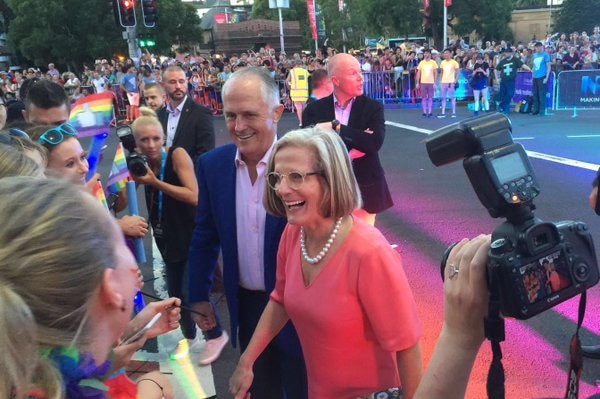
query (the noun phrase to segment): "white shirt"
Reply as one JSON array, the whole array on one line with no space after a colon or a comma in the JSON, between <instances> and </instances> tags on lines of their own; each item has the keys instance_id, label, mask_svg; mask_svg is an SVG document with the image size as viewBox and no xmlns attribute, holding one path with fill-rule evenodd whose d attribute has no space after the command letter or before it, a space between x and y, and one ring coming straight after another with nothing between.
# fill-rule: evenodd
<instances>
[{"instance_id":1,"label":"white shirt","mask_svg":"<svg viewBox=\"0 0 600 399\"><path fill-rule=\"evenodd\" d=\"M251 183L247 165L241 158L241 154L237 150L235 159L236 171L236 218L239 273L239 285L247 290L265 291L264 272L264 242L266 215L266 211L263 205L263 195L266 184L265 174L268 160L274 147L275 141L256 166L257 172L257 178L254 184Z\"/></svg>"},{"instance_id":2,"label":"white shirt","mask_svg":"<svg viewBox=\"0 0 600 399\"><path fill-rule=\"evenodd\" d=\"M177 128L182 110L187 99L187 94L181 103L173 110L171 107L170 103L167 102L166 110L168 111L167 134L166 147L171 147L172 145Z\"/></svg>"}]
</instances>

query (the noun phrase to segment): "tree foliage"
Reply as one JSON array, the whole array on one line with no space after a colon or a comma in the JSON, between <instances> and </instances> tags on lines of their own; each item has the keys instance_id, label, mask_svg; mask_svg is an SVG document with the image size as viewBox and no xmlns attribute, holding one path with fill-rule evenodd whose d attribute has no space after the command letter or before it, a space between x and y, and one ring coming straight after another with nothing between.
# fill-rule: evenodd
<instances>
[{"instance_id":1,"label":"tree foliage","mask_svg":"<svg viewBox=\"0 0 600 399\"><path fill-rule=\"evenodd\" d=\"M79 71L82 64L100 57L107 58L116 53L126 54L127 44L122 37L123 28L116 26L113 14L112 2L107 0L4 0L15 17L9 23L8 37L11 44L36 66L44 66L50 62ZM155 38L157 45L156 52L169 51L172 44L180 43L199 42L200 36L199 19L192 6L183 4L180 0L160 0L158 8L157 27L148 31L144 28L137 29L143 34ZM138 26L143 25L141 12L138 12Z\"/></svg>"},{"instance_id":2,"label":"tree foliage","mask_svg":"<svg viewBox=\"0 0 600 399\"><path fill-rule=\"evenodd\" d=\"M548 5L546 0L516 0L515 3L515 8L523 9L532 8L544 8Z\"/></svg>"},{"instance_id":3,"label":"tree foliage","mask_svg":"<svg viewBox=\"0 0 600 399\"><path fill-rule=\"evenodd\" d=\"M475 32L478 37L484 40L491 40L512 39L512 32L509 27L514 6L514 0L455 0L452 5L448 8L448 25L456 36L465 36ZM427 31L434 39L436 45L442 46L443 22L443 0L431 0L430 13L427 26Z\"/></svg>"},{"instance_id":4,"label":"tree foliage","mask_svg":"<svg viewBox=\"0 0 600 399\"><path fill-rule=\"evenodd\" d=\"M555 31L560 32L567 33L586 31L589 33L592 31L593 27L598 25L600 20L600 0L565 0L556 14L555 21Z\"/></svg>"},{"instance_id":5,"label":"tree foliage","mask_svg":"<svg viewBox=\"0 0 600 399\"><path fill-rule=\"evenodd\" d=\"M344 44L350 47L355 47L360 45L365 37L395 37L421 33L421 22L422 18L419 12L419 5L417 1L379 0L344 0L345 8L341 13L338 8L338 0L315 0L320 8L325 25L329 44L341 49ZM306 4L306 0L291 0L289 10L284 10L282 14L284 20L299 20L305 47L310 48L312 42ZM274 20L278 19L277 10L268 9L268 0L254 0L252 18L264 18Z\"/></svg>"},{"instance_id":6,"label":"tree foliage","mask_svg":"<svg viewBox=\"0 0 600 399\"><path fill-rule=\"evenodd\" d=\"M400 37L404 37L415 34L421 34L422 17L419 8L419 2L415 1L380 0L376 1L368 0L355 0L350 3L351 21L357 23L366 36L383 36L387 38Z\"/></svg>"},{"instance_id":7,"label":"tree foliage","mask_svg":"<svg viewBox=\"0 0 600 399\"><path fill-rule=\"evenodd\" d=\"M290 0L290 9L282 9L282 19L285 21L300 21L300 29L302 36L302 43L304 48L310 48L311 39L310 28L308 24L308 14L306 5L306 1L296 0ZM252 18L255 19L279 20L277 9L269 9L269 0L255 0L252 9Z\"/></svg>"}]
</instances>

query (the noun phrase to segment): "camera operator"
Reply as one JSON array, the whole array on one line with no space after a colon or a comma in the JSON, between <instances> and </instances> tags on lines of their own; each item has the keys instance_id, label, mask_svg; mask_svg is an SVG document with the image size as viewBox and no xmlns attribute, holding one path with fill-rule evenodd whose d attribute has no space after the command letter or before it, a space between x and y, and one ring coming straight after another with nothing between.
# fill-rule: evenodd
<instances>
[{"instance_id":1,"label":"camera operator","mask_svg":"<svg viewBox=\"0 0 600 399\"><path fill-rule=\"evenodd\" d=\"M188 298L184 294L185 270L187 266L188 250L194 226L195 214L198 198L198 186L191 157L183 147L173 146L168 149L164 147L165 135L161 124L153 110L146 107L140 107L141 115L131 126L137 152L127 158L128 167L133 179L136 183L145 185L146 203L155 241L165 263L167 287L170 296L181 298L185 306ZM175 359L186 357L190 351L197 352L202 349L202 339L197 333L196 326L189 311L182 309L180 324L184 338L170 352L170 358ZM218 343L222 349L227 340L226 335L219 329L205 332L207 347L212 347L211 340ZM206 349L200 359L203 364L207 364L214 360L204 361L207 356L214 357Z\"/></svg>"},{"instance_id":2,"label":"camera operator","mask_svg":"<svg viewBox=\"0 0 600 399\"><path fill-rule=\"evenodd\" d=\"M481 235L471 240L464 239L454 246L448 258L444 281L444 320L441 332L432 356L413 399L436 398L456 399L464 397L470 373L480 347L484 340L484 321L488 308L488 290L486 280L486 262L490 244L490 235Z\"/></svg>"}]
</instances>

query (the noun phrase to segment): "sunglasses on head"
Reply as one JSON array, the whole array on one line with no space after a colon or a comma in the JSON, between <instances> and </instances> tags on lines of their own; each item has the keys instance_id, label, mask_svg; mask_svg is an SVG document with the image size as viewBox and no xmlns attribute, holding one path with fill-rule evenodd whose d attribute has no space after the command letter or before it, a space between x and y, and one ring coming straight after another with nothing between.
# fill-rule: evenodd
<instances>
[{"instance_id":1,"label":"sunglasses on head","mask_svg":"<svg viewBox=\"0 0 600 399\"><path fill-rule=\"evenodd\" d=\"M8 145L13 145L15 142L14 138L21 140L25 140L29 141L30 137L23 131L19 129L15 128L11 128L4 130L0 131L0 143Z\"/></svg>"},{"instance_id":2,"label":"sunglasses on head","mask_svg":"<svg viewBox=\"0 0 600 399\"><path fill-rule=\"evenodd\" d=\"M76 137L78 132L73 126L68 123L64 123L56 127L48 130L43 133L38 140L38 143L42 144L46 143L52 145L57 145L64 141L65 136Z\"/></svg>"}]
</instances>

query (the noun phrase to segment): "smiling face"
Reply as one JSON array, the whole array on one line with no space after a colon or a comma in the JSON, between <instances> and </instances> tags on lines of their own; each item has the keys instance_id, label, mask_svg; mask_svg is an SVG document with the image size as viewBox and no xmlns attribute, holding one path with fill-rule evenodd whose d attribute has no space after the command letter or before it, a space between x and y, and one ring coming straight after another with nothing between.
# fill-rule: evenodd
<instances>
[{"instance_id":1,"label":"smiling face","mask_svg":"<svg viewBox=\"0 0 600 399\"><path fill-rule=\"evenodd\" d=\"M285 206L288 223L295 225L300 225L310 229L315 229L322 224L326 219L321 214L320 210L325 194L322 179L319 175L308 175L304 178L304 182L296 189L291 189L287 176L282 179L276 191L277 196L281 199ZM286 146L278 151L274 158L274 172L285 175L291 172L298 172L305 174L319 172L316 168L316 156L314 150L306 147L294 146Z\"/></svg>"},{"instance_id":2,"label":"smiling face","mask_svg":"<svg viewBox=\"0 0 600 399\"><path fill-rule=\"evenodd\" d=\"M272 145L277 133L277 123L281 117L283 110L283 105L279 104L275 105L265 99L259 78L254 76L249 77L229 82L230 86L223 93L223 102L226 127L232 141L237 146L244 161L249 162L260 160Z\"/></svg>"},{"instance_id":3,"label":"smiling face","mask_svg":"<svg viewBox=\"0 0 600 399\"><path fill-rule=\"evenodd\" d=\"M86 158L86 153L82 148L79 140L73 137L67 137L59 144L51 150L48 159L47 170L59 176L67 179L76 184L81 185L85 185L85 177L89 169L88 162Z\"/></svg>"}]
</instances>

